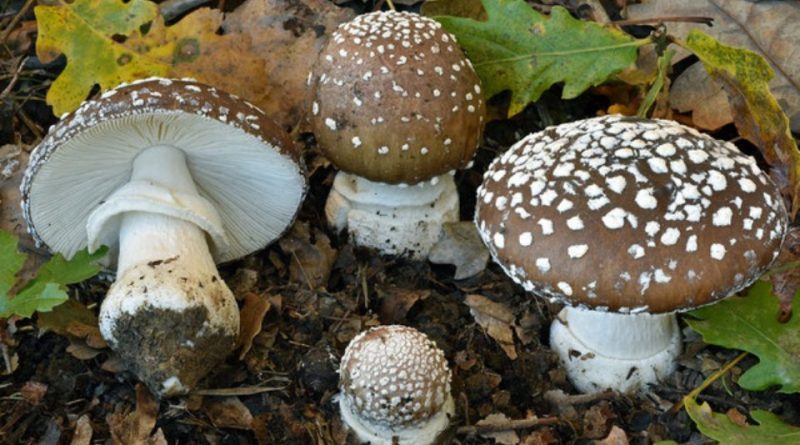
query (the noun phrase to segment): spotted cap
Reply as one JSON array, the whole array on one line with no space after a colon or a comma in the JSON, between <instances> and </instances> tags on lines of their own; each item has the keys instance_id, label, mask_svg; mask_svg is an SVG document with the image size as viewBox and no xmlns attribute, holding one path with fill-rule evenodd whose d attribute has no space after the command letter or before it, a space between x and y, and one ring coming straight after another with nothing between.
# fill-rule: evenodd
<instances>
[{"instance_id":1,"label":"spotted cap","mask_svg":"<svg viewBox=\"0 0 800 445\"><path fill-rule=\"evenodd\" d=\"M472 159L482 135L485 110L479 79L452 35L444 31L438 22L414 13L386 11L361 15L342 25L334 32L321 53L313 74L309 79L314 89L311 122L313 130L324 153L338 168L373 181L389 183L417 183L464 166Z\"/></svg>"},{"instance_id":2,"label":"spotted cap","mask_svg":"<svg viewBox=\"0 0 800 445\"><path fill-rule=\"evenodd\" d=\"M340 391L352 411L362 420L374 425L390 428L409 427L423 423L438 413L449 399L451 375L443 352L423 333L413 328L399 325L387 325L373 328L356 336L347 347L340 365Z\"/></svg>"},{"instance_id":3,"label":"spotted cap","mask_svg":"<svg viewBox=\"0 0 800 445\"><path fill-rule=\"evenodd\" d=\"M134 158L142 151L156 145L169 145L182 150L200 194L217 209L229 241L224 252L211 245L216 261L226 261L238 258L263 247L283 233L293 220L304 195L306 182L299 151L285 133L258 108L237 97L189 79L150 78L119 86L104 93L98 99L86 101L76 110L61 117L32 153L21 187L23 214L34 239L69 257L87 245L87 220L90 214L130 178Z\"/></svg>"},{"instance_id":4,"label":"spotted cap","mask_svg":"<svg viewBox=\"0 0 800 445\"><path fill-rule=\"evenodd\" d=\"M515 281L527 290L567 303L622 312L669 312L703 305L725 297L750 284L766 270L779 253L789 218L778 190L751 157L742 154L733 144L717 140L672 121L606 116L551 127L522 139L489 166L479 191L475 218L480 234L495 259Z\"/></svg>"}]
</instances>

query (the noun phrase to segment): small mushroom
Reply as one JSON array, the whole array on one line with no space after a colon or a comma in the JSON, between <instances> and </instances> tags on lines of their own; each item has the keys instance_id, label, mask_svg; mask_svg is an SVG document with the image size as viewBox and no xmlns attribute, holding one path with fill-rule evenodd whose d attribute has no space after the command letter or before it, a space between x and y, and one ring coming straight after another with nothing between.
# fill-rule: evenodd
<instances>
[{"instance_id":1,"label":"small mushroom","mask_svg":"<svg viewBox=\"0 0 800 445\"><path fill-rule=\"evenodd\" d=\"M681 342L675 312L713 303L749 285L764 272L778 255L787 226L788 216L778 189L749 156L742 154L733 144L716 140L693 129L671 121L606 116L551 127L522 139L491 164L479 189L475 220L484 243L509 276L530 292L567 304L551 327L551 346L557 351L574 385L584 393L609 387L626 393L666 377L674 369Z\"/></svg>"},{"instance_id":2,"label":"small mushroom","mask_svg":"<svg viewBox=\"0 0 800 445\"><path fill-rule=\"evenodd\" d=\"M99 321L102 335L133 372L158 394L171 395L188 391L232 350L239 328L239 313L235 298L221 278L214 264L242 257L276 239L292 222L305 192L305 179L299 156L283 131L255 107L236 97L190 80L153 79L118 86L61 118L35 150L21 186L23 213L33 238L68 257L87 245L91 251L106 244L116 256L117 277L101 306Z\"/></svg>"},{"instance_id":3,"label":"small mushroom","mask_svg":"<svg viewBox=\"0 0 800 445\"><path fill-rule=\"evenodd\" d=\"M413 328L399 325L387 325L373 328L358 335L348 344L341 362L338 400L343 421L354 432L361 441L376 445L431 445L447 427L454 412L454 403L450 390L451 374L443 352L423 333Z\"/></svg>"},{"instance_id":4,"label":"small mushroom","mask_svg":"<svg viewBox=\"0 0 800 445\"><path fill-rule=\"evenodd\" d=\"M314 90L310 116L312 128L322 151L339 169L326 205L328 222L339 230L347 229L356 244L377 248L384 253L424 258L438 239L443 222L458 221L459 203L452 173L470 162L479 143L484 125L485 106L478 77L452 35L444 31L437 21L411 13L386 11L361 15L339 27L323 48L309 83Z\"/></svg>"}]
</instances>

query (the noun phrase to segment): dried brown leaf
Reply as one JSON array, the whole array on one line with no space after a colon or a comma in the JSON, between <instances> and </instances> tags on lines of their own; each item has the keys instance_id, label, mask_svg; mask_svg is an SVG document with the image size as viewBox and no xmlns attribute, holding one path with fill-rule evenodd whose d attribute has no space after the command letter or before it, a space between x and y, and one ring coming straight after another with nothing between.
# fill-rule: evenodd
<instances>
[{"instance_id":1,"label":"dried brown leaf","mask_svg":"<svg viewBox=\"0 0 800 445\"><path fill-rule=\"evenodd\" d=\"M393 324L402 320L417 301L427 299L431 293L429 290L416 290L393 287L386 290L378 290L379 295L382 300L380 311L380 319L383 324Z\"/></svg>"},{"instance_id":2,"label":"dried brown leaf","mask_svg":"<svg viewBox=\"0 0 800 445\"><path fill-rule=\"evenodd\" d=\"M94 359L94 358L104 351L97 349L88 346L83 340L70 338L70 345L66 349L66 351L76 358L83 361Z\"/></svg>"},{"instance_id":3,"label":"dried brown leaf","mask_svg":"<svg viewBox=\"0 0 800 445\"><path fill-rule=\"evenodd\" d=\"M331 247L330 240L323 232L316 228L310 230L307 222L296 222L291 231L279 241L280 248L291 257L289 268L291 281L306 285L313 290L326 285L338 252Z\"/></svg>"},{"instance_id":4,"label":"dried brown leaf","mask_svg":"<svg viewBox=\"0 0 800 445\"><path fill-rule=\"evenodd\" d=\"M225 428L243 429L248 430L252 429L253 417L250 411L241 401L238 397L209 397L204 400L203 405L211 421L216 427Z\"/></svg>"},{"instance_id":5,"label":"dried brown leaf","mask_svg":"<svg viewBox=\"0 0 800 445\"><path fill-rule=\"evenodd\" d=\"M118 445L168 445L163 433L160 428L154 432L159 408L158 402L142 383L136 385L136 407L134 411L128 413L116 412L108 415L106 419L113 444Z\"/></svg>"},{"instance_id":6,"label":"dried brown leaf","mask_svg":"<svg viewBox=\"0 0 800 445\"><path fill-rule=\"evenodd\" d=\"M470 312L476 321L499 345L504 351L509 358L513 360L517 358L517 354L514 343L513 334L513 325L515 318L513 312L506 306L500 303L495 302L481 295L474 294L466 295L465 304L470 307Z\"/></svg>"},{"instance_id":7,"label":"dried brown leaf","mask_svg":"<svg viewBox=\"0 0 800 445\"><path fill-rule=\"evenodd\" d=\"M87 414L83 414L77 419L74 431L70 445L90 445L93 434L93 430L89 416Z\"/></svg>"},{"instance_id":8,"label":"dried brown leaf","mask_svg":"<svg viewBox=\"0 0 800 445\"><path fill-rule=\"evenodd\" d=\"M456 266L454 278L458 280L467 278L476 275L485 269L489 256L488 250L482 242L474 224L470 220L461 222L449 223L444 224L440 239L433 247L428 257L429 261L438 264L450 264Z\"/></svg>"},{"instance_id":9,"label":"dried brown leaf","mask_svg":"<svg viewBox=\"0 0 800 445\"><path fill-rule=\"evenodd\" d=\"M237 33L249 36L252 42L252 52L263 57L267 67L266 78L258 78L265 91L261 96L247 97L285 127L294 127L300 122L310 102L311 92L305 83L309 73L325 40L339 24L352 18L354 14L349 8L338 8L331 2L324 0L247 0L226 18L222 28L228 33Z\"/></svg>"},{"instance_id":10,"label":"dried brown leaf","mask_svg":"<svg viewBox=\"0 0 800 445\"><path fill-rule=\"evenodd\" d=\"M684 40L691 29L698 28L727 45L747 48L760 54L769 61L776 73L770 84L771 89L789 117L793 131L800 132L800 59L797 55L797 49L800 45L800 27L795 25L800 22L800 2L755 2L736 0L691 0L661 1L650 0L628 7L628 18L635 19L675 16L701 16L714 18L714 24L711 28L695 23L673 22L667 23L668 33ZM682 95L679 109L690 109L704 117L694 124L718 125L721 117L706 122L705 118L725 111L713 108L720 102L719 98L710 99L709 93L714 91L714 96L725 96L721 89L709 89L705 84L706 80L691 82L680 79L684 76L702 76L700 72L687 70L678 78L673 86L673 95ZM681 50L672 61L676 63L689 55L689 51ZM732 122L732 115L728 114L727 122ZM678 93L678 89L689 89Z\"/></svg>"},{"instance_id":11,"label":"dried brown leaf","mask_svg":"<svg viewBox=\"0 0 800 445\"><path fill-rule=\"evenodd\" d=\"M629 445L629 440L628 442L627 436L624 430L618 426L614 425L608 435L603 439L595 441L595 445Z\"/></svg>"},{"instance_id":12,"label":"dried brown leaf","mask_svg":"<svg viewBox=\"0 0 800 445\"><path fill-rule=\"evenodd\" d=\"M240 328L237 345L241 347L239 355L239 360L243 359L252 346L253 339L262 329L262 324L264 317L269 310L271 305L267 297L250 292L244 295L244 305L240 311Z\"/></svg>"},{"instance_id":13,"label":"dried brown leaf","mask_svg":"<svg viewBox=\"0 0 800 445\"><path fill-rule=\"evenodd\" d=\"M22 397L32 405L39 405L46 394L48 389L48 385L40 382L28 381L23 386L20 391Z\"/></svg>"}]
</instances>

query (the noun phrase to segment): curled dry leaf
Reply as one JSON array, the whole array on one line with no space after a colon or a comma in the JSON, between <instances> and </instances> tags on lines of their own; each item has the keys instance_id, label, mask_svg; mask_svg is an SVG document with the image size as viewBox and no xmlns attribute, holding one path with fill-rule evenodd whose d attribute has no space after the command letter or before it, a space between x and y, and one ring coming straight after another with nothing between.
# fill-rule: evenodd
<instances>
[{"instance_id":1,"label":"curled dry leaf","mask_svg":"<svg viewBox=\"0 0 800 445\"><path fill-rule=\"evenodd\" d=\"M48 385L40 382L28 381L23 386L20 391L23 398L32 405L39 405L46 394L48 389Z\"/></svg>"},{"instance_id":2,"label":"curled dry leaf","mask_svg":"<svg viewBox=\"0 0 800 445\"><path fill-rule=\"evenodd\" d=\"M427 299L431 293L429 290L414 290L392 287L387 290L377 290L382 301L380 311L380 319L383 324L392 324L400 322L414 305L418 301Z\"/></svg>"},{"instance_id":3,"label":"curled dry leaf","mask_svg":"<svg viewBox=\"0 0 800 445\"><path fill-rule=\"evenodd\" d=\"M144 385L140 383L136 385L136 407L134 411L123 413L118 411L108 415L106 419L113 443L119 445L168 445L165 436L160 428L151 434L156 424L159 407L158 402Z\"/></svg>"},{"instance_id":4,"label":"curled dry leaf","mask_svg":"<svg viewBox=\"0 0 800 445\"><path fill-rule=\"evenodd\" d=\"M211 421L217 428L229 428L250 430L252 427L253 417L250 411L241 401L238 397L209 397L204 399L203 406Z\"/></svg>"},{"instance_id":5,"label":"curled dry leaf","mask_svg":"<svg viewBox=\"0 0 800 445\"><path fill-rule=\"evenodd\" d=\"M485 269L489 258L489 252L481 240L474 224L470 220L451 223L445 223L439 240L433 247L427 260L436 264L450 264L456 267L454 278L460 280L476 275Z\"/></svg>"},{"instance_id":6,"label":"curled dry leaf","mask_svg":"<svg viewBox=\"0 0 800 445\"><path fill-rule=\"evenodd\" d=\"M629 445L629 440L628 442L627 436L624 430L618 426L614 425L608 435L603 439L595 441L595 445Z\"/></svg>"},{"instance_id":7,"label":"curled dry leaf","mask_svg":"<svg viewBox=\"0 0 800 445\"><path fill-rule=\"evenodd\" d=\"M667 24L668 33L684 40L692 29L699 28L727 45L746 48L758 53L768 60L777 74L770 84L771 89L789 117L793 131L800 132L800 59L796 55L796 49L800 43L800 2L756 2L736 0L685 0L663 1L651 0L628 6L628 18L635 19L675 16L699 16L714 18L713 28L695 23L671 22ZM734 120L729 107L720 104L726 101L720 84L710 80L701 67L691 67L675 80L672 91L672 105L682 112L693 111L694 124L709 130ZM691 54L682 49L672 61L678 62Z\"/></svg>"},{"instance_id":8,"label":"curled dry leaf","mask_svg":"<svg viewBox=\"0 0 800 445\"><path fill-rule=\"evenodd\" d=\"M244 295L244 305L240 311L240 330L237 345L241 347L239 355L239 360L243 359L252 346L253 339L261 332L264 317L269 310L271 305L269 299L255 293L249 292Z\"/></svg>"},{"instance_id":9,"label":"curled dry leaf","mask_svg":"<svg viewBox=\"0 0 800 445\"><path fill-rule=\"evenodd\" d=\"M323 232L316 228L311 232L307 222L296 222L291 231L279 241L280 248L287 254L291 256L289 268L291 281L303 285L307 285L311 290L326 286L334 263L337 256L337 251L331 247L330 240Z\"/></svg>"},{"instance_id":10,"label":"curled dry leaf","mask_svg":"<svg viewBox=\"0 0 800 445\"><path fill-rule=\"evenodd\" d=\"M77 419L74 431L70 445L90 445L93 434L93 429L89 415L83 414Z\"/></svg>"},{"instance_id":11,"label":"curled dry leaf","mask_svg":"<svg viewBox=\"0 0 800 445\"><path fill-rule=\"evenodd\" d=\"M265 88L262 95L247 97L285 127L294 127L300 122L310 101L311 93L305 82L324 41L339 24L352 18L354 14L349 8L338 8L331 2L324 0L247 0L226 18L223 27L226 33L235 33L249 36L252 42L252 53L261 55L266 64L266 77L257 81Z\"/></svg>"},{"instance_id":12,"label":"curled dry leaf","mask_svg":"<svg viewBox=\"0 0 800 445\"><path fill-rule=\"evenodd\" d=\"M19 239L21 248L26 250L34 248L34 243L28 234L19 204L21 200L19 188L22 177L28 162L29 155L25 148L15 144L7 144L0 147L0 229L15 234ZM41 263L43 258L39 257L39 262L30 267L37 268Z\"/></svg>"},{"instance_id":13,"label":"curled dry leaf","mask_svg":"<svg viewBox=\"0 0 800 445\"><path fill-rule=\"evenodd\" d=\"M470 312L476 321L499 345L510 359L514 360L518 356L514 344L512 324L513 326L515 317L511 310L506 306L500 303L495 302L481 295L474 294L466 295L465 304L470 307Z\"/></svg>"}]
</instances>

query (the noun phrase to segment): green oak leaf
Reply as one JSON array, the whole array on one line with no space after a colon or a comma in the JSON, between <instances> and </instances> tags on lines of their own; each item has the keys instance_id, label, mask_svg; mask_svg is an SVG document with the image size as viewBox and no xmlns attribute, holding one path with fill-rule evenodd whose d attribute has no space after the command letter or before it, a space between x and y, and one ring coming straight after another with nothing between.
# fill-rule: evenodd
<instances>
[{"instance_id":1,"label":"green oak leaf","mask_svg":"<svg viewBox=\"0 0 800 445\"><path fill-rule=\"evenodd\" d=\"M108 250L104 247L92 254L82 251L78 253L70 260L65 260L62 256L57 254L39 268L35 277L20 287L18 292L11 296L11 289L17 287L17 274L22 270L27 256L17 251L18 239L13 235L4 231L0 231L0 318L6 318L15 315L29 318L34 312L43 312L48 311L67 300L66 285L76 283L94 276L100 269L95 263L104 256Z\"/></svg>"},{"instance_id":2,"label":"green oak leaf","mask_svg":"<svg viewBox=\"0 0 800 445\"><path fill-rule=\"evenodd\" d=\"M800 427L789 425L776 416L767 411L757 410L750 412L750 416L758 425L740 425L732 421L727 415L713 412L707 403L699 404L691 397L686 396L684 400L686 411L703 434L719 442L720 445L750 445L759 444L782 445L797 445L800 441Z\"/></svg>"},{"instance_id":3,"label":"green oak leaf","mask_svg":"<svg viewBox=\"0 0 800 445\"><path fill-rule=\"evenodd\" d=\"M460 45L465 49L483 83L487 98L508 89L512 93L509 115L517 114L529 103L538 99L542 93L556 83L564 82L562 98L574 98L590 87L602 83L618 72L635 62L638 47L651 41L647 39L637 40L617 29L573 18L565 8L558 6L552 8L550 16L541 15L522 0L482 0L488 19L483 21L451 16L435 16L445 29L456 36Z\"/></svg>"},{"instance_id":4,"label":"green oak leaf","mask_svg":"<svg viewBox=\"0 0 800 445\"><path fill-rule=\"evenodd\" d=\"M771 283L759 281L748 290L746 297L732 297L715 304L689 312L690 318L685 319L691 327L702 335L705 342L729 348L746 351L759 357L759 363L748 370L739 378L738 384L747 390L763 390L777 386L779 392L788 393L800 392L800 317L797 313L788 323L781 323L776 319L779 312L779 301L771 294Z\"/></svg>"}]
</instances>

